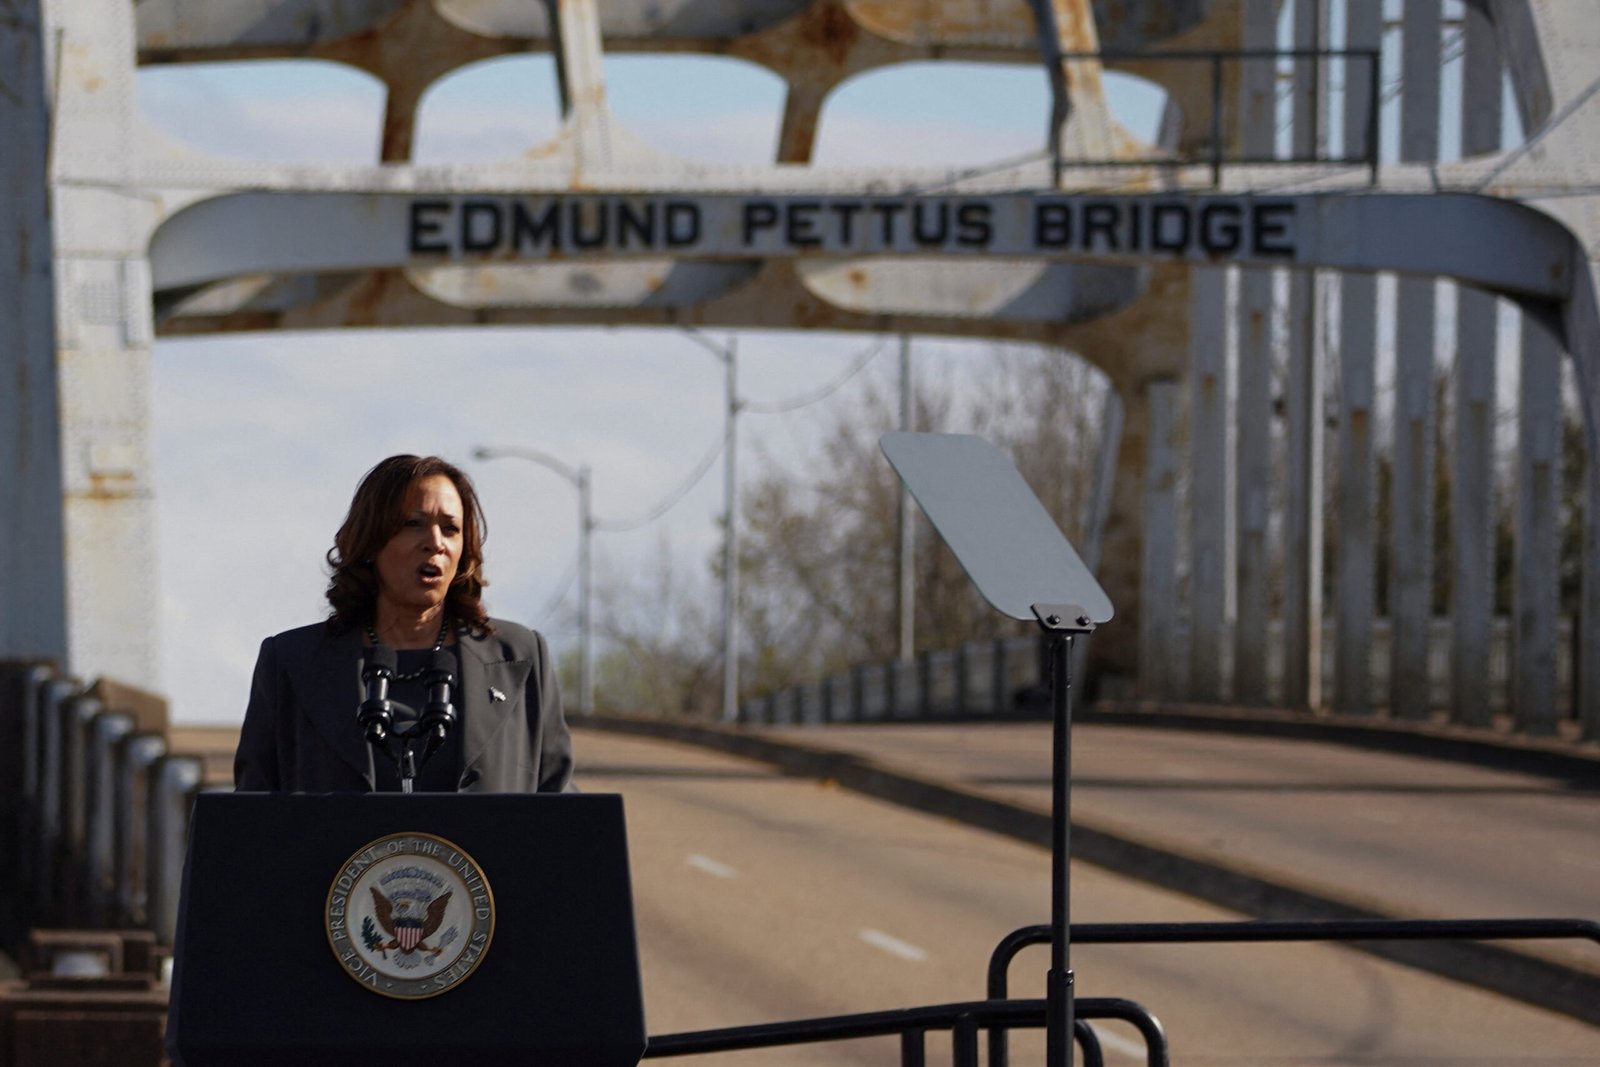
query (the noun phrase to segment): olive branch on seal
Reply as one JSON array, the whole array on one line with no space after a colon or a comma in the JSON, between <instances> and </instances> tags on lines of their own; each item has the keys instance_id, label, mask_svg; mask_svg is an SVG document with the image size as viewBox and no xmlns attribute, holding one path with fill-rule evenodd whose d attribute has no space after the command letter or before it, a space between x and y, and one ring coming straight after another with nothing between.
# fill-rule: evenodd
<instances>
[{"instance_id":1,"label":"olive branch on seal","mask_svg":"<svg viewBox=\"0 0 1600 1067\"><path fill-rule=\"evenodd\" d=\"M363 918L361 933L364 944L369 951L379 951L386 960L388 954L379 947L383 944L383 939L378 933L373 919L370 915Z\"/></svg>"}]
</instances>

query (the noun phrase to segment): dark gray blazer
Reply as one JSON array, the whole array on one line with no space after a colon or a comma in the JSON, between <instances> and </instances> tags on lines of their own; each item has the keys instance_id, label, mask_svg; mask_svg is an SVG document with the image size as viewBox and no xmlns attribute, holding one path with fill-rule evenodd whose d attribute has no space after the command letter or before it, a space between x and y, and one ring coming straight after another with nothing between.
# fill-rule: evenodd
<instances>
[{"instance_id":1,"label":"dark gray blazer","mask_svg":"<svg viewBox=\"0 0 1600 1067\"><path fill-rule=\"evenodd\" d=\"M234 766L236 790L325 793L372 791L374 781L372 756L355 717L364 694L361 673L364 648L359 628L333 637L322 622L271 636L262 642ZM454 698L464 729L459 791L513 793L569 791L573 772L570 734L564 719L548 646L542 635L514 623L493 619L494 633L485 637L459 637L461 676Z\"/></svg>"}]
</instances>

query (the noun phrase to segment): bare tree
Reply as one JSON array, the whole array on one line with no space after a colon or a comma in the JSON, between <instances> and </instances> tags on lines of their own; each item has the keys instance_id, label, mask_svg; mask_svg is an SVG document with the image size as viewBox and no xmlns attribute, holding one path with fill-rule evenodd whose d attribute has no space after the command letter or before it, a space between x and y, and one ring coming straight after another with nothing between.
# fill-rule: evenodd
<instances>
[{"instance_id":1,"label":"bare tree","mask_svg":"<svg viewBox=\"0 0 1600 1067\"><path fill-rule=\"evenodd\" d=\"M895 656L895 527L899 482L877 447L878 436L895 425L898 404L888 384L878 383L834 409L818 455L803 472L772 467L747 491L741 577L747 595L741 612L750 660L743 673L752 691L767 691L841 671L852 663L885 660ZM1010 452L1026 480L1070 538L1082 540L1086 504L1092 492L1099 427L1107 396L1106 380L1084 362L1057 351L999 346L964 387L950 380L920 383L913 403L917 428L978 433ZM915 641L919 648L945 648L1024 630L983 604L950 551L919 521L915 575Z\"/></svg>"},{"instance_id":2,"label":"bare tree","mask_svg":"<svg viewBox=\"0 0 1600 1067\"><path fill-rule=\"evenodd\" d=\"M741 677L745 694L763 693L840 672L853 663L886 660L896 655L896 518L900 482L878 449L878 437L897 424L898 400L893 383L868 380L863 389L829 398L823 433L814 453L786 465L772 461L741 493ZM1034 348L997 347L982 365L940 378L924 374L913 401L917 429L978 433L1010 452L1023 475L1069 538L1081 539L1108 387L1102 375L1074 356ZM662 546L653 573L642 579L607 574L597 583L607 651L599 663L597 689L605 708L712 717L718 708L721 659L713 581L720 581L720 552L707 561L705 573L683 573ZM954 557L919 517L915 569L915 640L922 649L950 648L966 641L1029 631L984 605Z\"/></svg>"}]
</instances>

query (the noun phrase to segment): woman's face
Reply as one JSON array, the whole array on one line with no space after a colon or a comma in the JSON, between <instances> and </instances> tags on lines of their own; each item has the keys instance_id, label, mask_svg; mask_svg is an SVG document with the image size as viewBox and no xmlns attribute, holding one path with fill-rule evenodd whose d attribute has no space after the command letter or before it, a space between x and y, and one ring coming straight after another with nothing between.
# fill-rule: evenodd
<instances>
[{"instance_id":1,"label":"woman's face","mask_svg":"<svg viewBox=\"0 0 1600 1067\"><path fill-rule=\"evenodd\" d=\"M455 578L463 546L463 506L458 492L450 478L443 475L430 475L413 482L406 495L400 528L382 548L374 559L379 585L378 598L399 610L422 613L442 605Z\"/></svg>"}]
</instances>

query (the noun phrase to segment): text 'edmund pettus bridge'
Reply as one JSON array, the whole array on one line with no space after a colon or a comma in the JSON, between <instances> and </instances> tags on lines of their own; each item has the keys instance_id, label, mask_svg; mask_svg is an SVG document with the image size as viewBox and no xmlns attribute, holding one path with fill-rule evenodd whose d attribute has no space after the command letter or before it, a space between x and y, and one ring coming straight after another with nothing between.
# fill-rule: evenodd
<instances>
[{"instance_id":1,"label":"text 'edmund pettus bridge'","mask_svg":"<svg viewBox=\"0 0 1600 1067\"><path fill-rule=\"evenodd\" d=\"M652 197L492 196L415 198L407 206L407 246L414 256L530 258L572 253L645 254L855 255L969 252L1006 255L1071 254L1226 258L1237 255L1293 260L1296 204L1289 199L1101 197Z\"/></svg>"}]
</instances>

